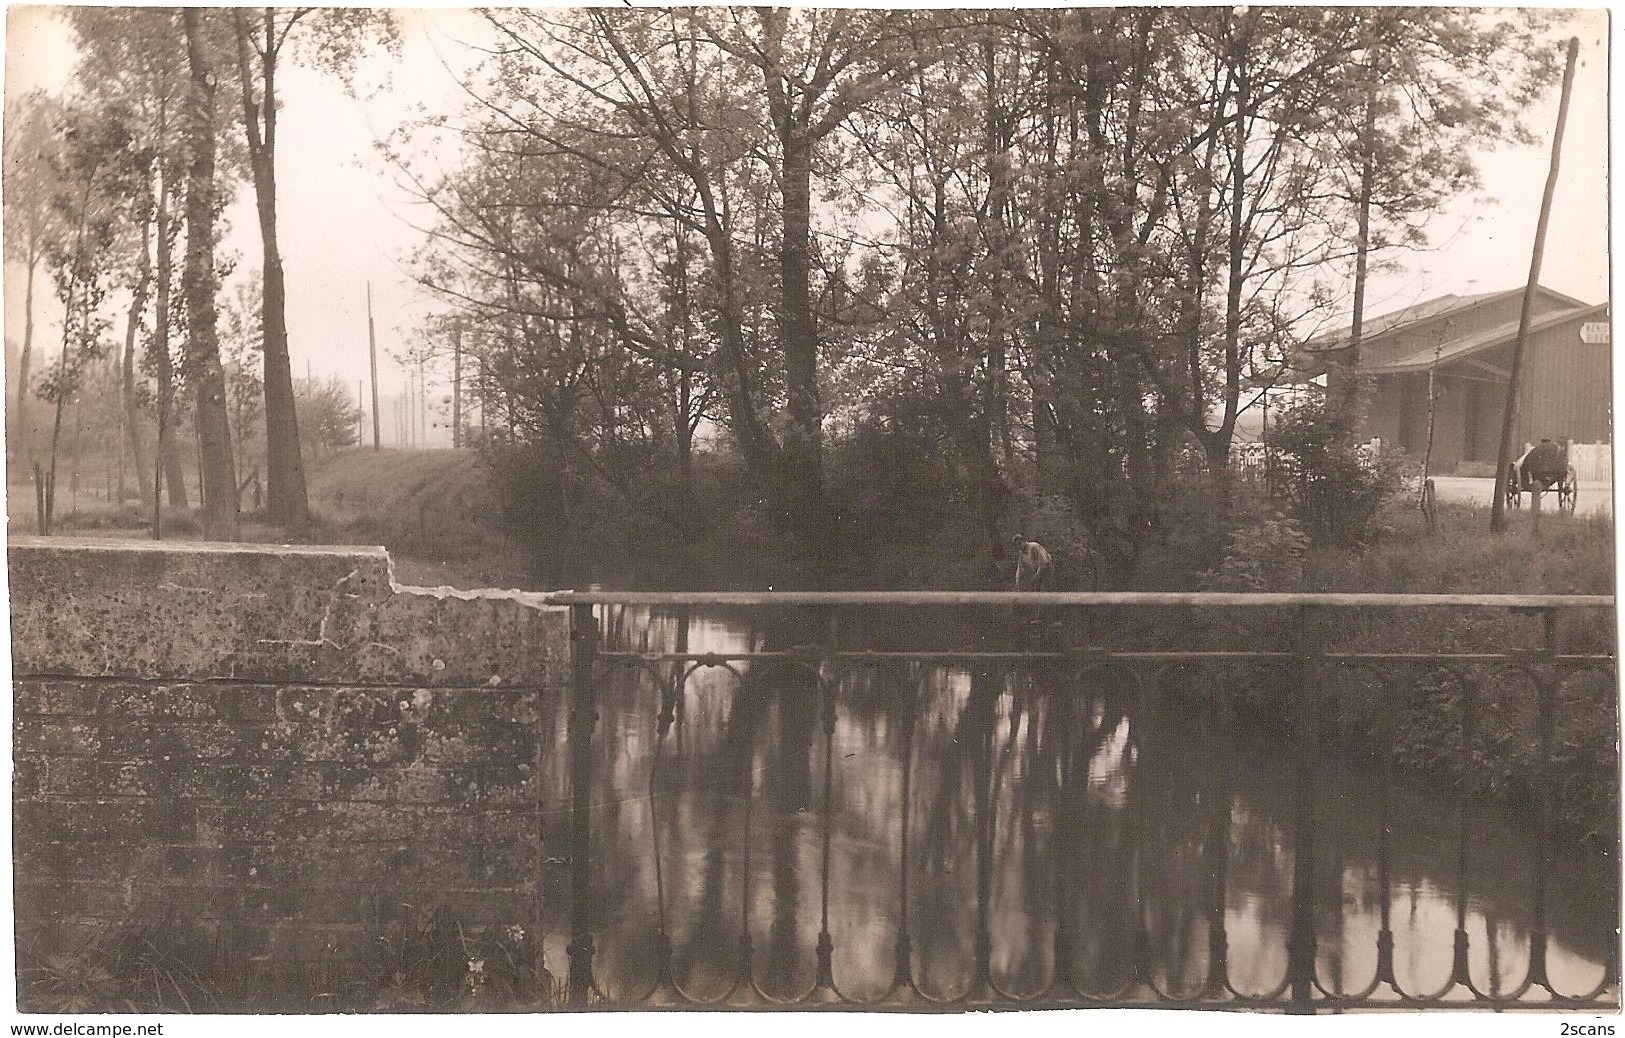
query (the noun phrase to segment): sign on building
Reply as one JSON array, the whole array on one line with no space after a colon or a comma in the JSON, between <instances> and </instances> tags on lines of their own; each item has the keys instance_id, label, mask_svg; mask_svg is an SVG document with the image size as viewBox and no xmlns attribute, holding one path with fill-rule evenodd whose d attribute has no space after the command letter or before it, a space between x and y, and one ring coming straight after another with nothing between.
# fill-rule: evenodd
<instances>
[{"instance_id":1,"label":"sign on building","mask_svg":"<svg viewBox=\"0 0 1625 1038\"><path fill-rule=\"evenodd\" d=\"M1596 344L1609 343L1611 339L1609 323L1605 321L1583 322L1580 328L1580 340L1586 344Z\"/></svg>"}]
</instances>

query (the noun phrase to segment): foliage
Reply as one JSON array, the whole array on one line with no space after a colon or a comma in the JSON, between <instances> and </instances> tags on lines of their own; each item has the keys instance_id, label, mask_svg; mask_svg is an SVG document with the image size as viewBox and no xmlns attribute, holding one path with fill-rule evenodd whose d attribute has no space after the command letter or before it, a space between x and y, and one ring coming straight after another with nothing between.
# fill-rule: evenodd
<instances>
[{"instance_id":1,"label":"foliage","mask_svg":"<svg viewBox=\"0 0 1625 1038\"><path fill-rule=\"evenodd\" d=\"M235 454L240 467L246 471L253 465L252 459L264 455L264 438L260 425L263 414L264 386L263 382L259 292L256 286L239 286L234 296L222 307L220 334L222 360Z\"/></svg>"},{"instance_id":2,"label":"foliage","mask_svg":"<svg viewBox=\"0 0 1625 1038\"><path fill-rule=\"evenodd\" d=\"M57 132L63 118L58 101L37 93L8 105L5 115L4 242L5 258L24 266L24 327L16 371L16 386L11 406L6 409L8 453L32 457L40 446L30 398L35 393L35 285L37 273L52 244L63 232L59 209L51 203L55 181L52 170L60 165L61 140Z\"/></svg>"},{"instance_id":3,"label":"foliage","mask_svg":"<svg viewBox=\"0 0 1625 1038\"><path fill-rule=\"evenodd\" d=\"M335 378L324 381L302 380L295 382L295 401L303 454L315 461L341 449L356 445L362 412L344 383Z\"/></svg>"},{"instance_id":4,"label":"foliage","mask_svg":"<svg viewBox=\"0 0 1625 1038\"><path fill-rule=\"evenodd\" d=\"M418 923L407 919L396 932L379 937L376 962L372 966L376 994L367 1008L379 1012L470 1011L532 1011L557 1007L563 1003L564 988L543 963L540 940L520 925L511 925L482 938L473 938L445 907L439 907Z\"/></svg>"},{"instance_id":5,"label":"foliage","mask_svg":"<svg viewBox=\"0 0 1625 1038\"><path fill-rule=\"evenodd\" d=\"M1336 718L1323 711L1325 744L1365 758L1374 766L1386 757L1395 769L1442 790L1458 790L1533 809L1542 785L1546 786L1552 818L1567 841L1605 848L1618 843L1617 699L1605 674L1581 671L1560 681L1551 693L1554 724L1549 758L1544 755L1538 736L1537 690L1529 679L1501 671L1456 673L1444 670L1418 675L1403 701L1393 698L1379 675L1354 671L1340 683ZM1471 717L1471 743L1463 742L1467 717Z\"/></svg>"},{"instance_id":6,"label":"foliage","mask_svg":"<svg viewBox=\"0 0 1625 1038\"><path fill-rule=\"evenodd\" d=\"M963 535L971 520L965 472L951 444L945 442L941 423L917 414L898 414L861 424L834 446L830 460L835 507L843 522L851 586L886 588L934 586L945 576L944 568L962 580L974 576L976 549Z\"/></svg>"},{"instance_id":7,"label":"foliage","mask_svg":"<svg viewBox=\"0 0 1625 1038\"><path fill-rule=\"evenodd\" d=\"M1039 501L1059 502L1114 583L1128 582L1165 536L1181 454L1194 449L1222 469L1240 411L1282 374L1299 330L1335 308L1353 258L1356 216L1369 201L1375 255L1419 243L1421 220L1476 181L1467 145L1521 133L1515 115L1553 75L1538 16L1492 19L1466 11L1267 8L910 12L669 9L496 12L486 16L502 41L468 112L432 123L461 131L468 159L449 175L408 168L439 219L421 278L457 308L481 403L507 425L504 458L555 481L578 500L616 500L658 527L683 524L632 487L652 479L688 492L699 447L738 467L754 500L731 519L762 524L760 545L779 585L849 580L970 579ZM877 561L871 542L939 537L952 565ZM888 518L891 525L943 520L939 528L869 532L881 502L929 509ZM1334 528L1308 514L1296 516L1314 540L1364 538L1361 520ZM588 526L556 505L536 518L564 537ZM1369 497L1339 469L1337 492ZM926 485L946 477L956 490L931 494ZM851 474L879 481L854 494ZM874 445L898 446L889 466ZM1315 455L1328 471L1341 455Z\"/></svg>"},{"instance_id":8,"label":"foliage","mask_svg":"<svg viewBox=\"0 0 1625 1038\"><path fill-rule=\"evenodd\" d=\"M1614 523L1609 516L1597 514L1580 516L1544 515L1538 535L1526 517L1515 514L1513 527L1503 536L1488 532L1487 506L1440 503L1435 531L1429 533L1412 499L1391 500L1377 524L1388 532L1377 542L1360 549L1319 549L1307 559L1306 580L1313 590L1436 594L1469 591L1487 594L1614 594Z\"/></svg>"},{"instance_id":9,"label":"foliage","mask_svg":"<svg viewBox=\"0 0 1625 1038\"><path fill-rule=\"evenodd\" d=\"M1396 705L1387 699L1380 681L1343 690L1345 737L1369 749L1380 736L1384 710L1400 711L1392 720L1395 765L1433 784L1488 793L1512 803L1530 803L1534 788L1551 775L1555 817L1568 836L1607 847L1618 842L1617 697L1610 682L1597 673L1580 672L1562 682L1554 696L1554 757L1550 768L1538 763L1533 688L1525 679L1464 682L1443 672L1419 675L1418 697ZM1487 507L1441 505L1436 530L1430 534L1410 503L1392 502L1384 522L1391 532L1365 549L1316 550L1304 563L1307 590L1397 593L1614 593L1614 524L1606 517L1544 517L1538 538L1524 525L1502 535L1488 532ZM1511 651L1536 649L1542 637L1538 618L1421 609L1401 627L1379 617L1350 613L1337 631L1336 647L1349 652L1380 645L1391 651L1480 651L1489 644ZM1561 652L1612 654L1618 642L1613 610L1578 610L1565 613L1560 630ZM1462 754L1460 719L1469 694L1476 712L1473 753Z\"/></svg>"},{"instance_id":10,"label":"foliage","mask_svg":"<svg viewBox=\"0 0 1625 1038\"><path fill-rule=\"evenodd\" d=\"M1301 589L1308 540L1299 523L1270 506L1265 505L1231 518L1227 547L1217 568L1202 575L1203 583L1214 591L1292 591Z\"/></svg>"},{"instance_id":11,"label":"foliage","mask_svg":"<svg viewBox=\"0 0 1625 1038\"><path fill-rule=\"evenodd\" d=\"M210 976L196 965L197 958L188 942L195 940L172 912L155 919L110 926L83 939L77 948L47 953L19 969L18 1005L34 1011L65 1013L106 1012L142 1013L219 1011L218 989Z\"/></svg>"},{"instance_id":12,"label":"foliage","mask_svg":"<svg viewBox=\"0 0 1625 1038\"><path fill-rule=\"evenodd\" d=\"M1271 495L1284 502L1308 539L1318 546L1355 547L1368 543L1378 532L1376 524L1385 504L1404 490L1407 471L1403 453L1389 448L1374 454L1353 439L1345 416L1331 409L1320 399L1309 399L1285 409L1269 431L1268 445L1276 454L1270 477Z\"/></svg>"},{"instance_id":13,"label":"foliage","mask_svg":"<svg viewBox=\"0 0 1625 1038\"><path fill-rule=\"evenodd\" d=\"M631 545L762 584L984 582L1011 530L1039 525L1083 581L1122 587L1158 578L1184 546L1198 548L1202 571L1219 567L1230 531L1204 530L1182 460L1195 453L1222 470L1239 415L1279 378L1302 332L1341 306L1361 212L1370 209L1373 260L1422 243L1422 221L1475 184L1474 149L1523 134L1518 115L1554 78L1541 15L1448 9L1192 8L918 11L678 9L493 10L481 16L502 44L486 54L466 108L428 114L426 128L461 142L452 166L401 164L435 215L418 273L451 309L423 338L425 357L458 339L482 415L514 532L532 544L547 582L606 576ZM182 168L208 139L219 153L216 189L254 174L262 233L275 229L273 71L295 59L348 75L363 48L395 41L390 15L310 9L182 16L171 10L85 9L72 17L93 112L123 113L132 142L152 156L123 231L172 211ZM1311 467L1288 511L1317 545L1369 542L1376 492L1307 426L1299 452ZM212 123L188 140L181 22L226 89ZM157 299L149 367L170 418L167 334L176 312ZM285 378L274 319L260 332L273 343L268 398ZM277 261L267 238L265 311L279 311ZM245 436L251 392L235 415L239 454L260 449Z\"/></svg>"},{"instance_id":14,"label":"foliage","mask_svg":"<svg viewBox=\"0 0 1625 1038\"><path fill-rule=\"evenodd\" d=\"M132 131L128 110L85 107L55 108L59 121L54 129L60 143L52 164L53 190L49 199L64 232L48 241L44 256L65 314L62 354L40 382L40 394L54 402L72 394L83 367L105 354L110 321L100 308L110 287L116 250L140 201L140 185L153 156Z\"/></svg>"},{"instance_id":15,"label":"foliage","mask_svg":"<svg viewBox=\"0 0 1625 1038\"><path fill-rule=\"evenodd\" d=\"M61 158L56 154L62 143L58 132L64 118L61 102L47 95L36 93L9 105L6 113L4 215L6 257L31 268L37 265L52 237L60 232L60 210L51 203L55 181L52 169L60 167Z\"/></svg>"}]
</instances>

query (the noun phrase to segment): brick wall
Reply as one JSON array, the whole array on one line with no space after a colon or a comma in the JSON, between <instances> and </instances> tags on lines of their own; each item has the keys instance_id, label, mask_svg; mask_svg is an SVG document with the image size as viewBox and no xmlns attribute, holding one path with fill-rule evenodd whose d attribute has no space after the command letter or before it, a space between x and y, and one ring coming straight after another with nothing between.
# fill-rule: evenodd
<instances>
[{"instance_id":1,"label":"brick wall","mask_svg":"<svg viewBox=\"0 0 1625 1038\"><path fill-rule=\"evenodd\" d=\"M561 696L567 665L567 614L524 594L392 588L383 550L14 539L9 546L14 708L13 848L19 965L117 927L165 916L185 920L187 933L227 934L239 958L282 966L363 958L390 926L442 907L468 927L552 926L542 875L562 784L538 779L563 767Z\"/></svg>"}]
</instances>

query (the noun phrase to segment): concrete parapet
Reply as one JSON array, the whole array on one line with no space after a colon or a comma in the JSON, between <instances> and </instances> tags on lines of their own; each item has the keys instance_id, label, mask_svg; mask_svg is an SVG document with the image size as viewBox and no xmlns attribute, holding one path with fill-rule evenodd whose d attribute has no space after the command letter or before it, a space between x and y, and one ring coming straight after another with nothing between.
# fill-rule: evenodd
<instances>
[{"instance_id":1,"label":"concrete parapet","mask_svg":"<svg viewBox=\"0 0 1625 1038\"><path fill-rule=\"evenodd\" d=\"M405 588L394 584L383 549L129 542L17 538L9 543L14 713L13 773L15 900L20 967L92 933L163 915L225 933L249 960L287 965L354 960L405 914L443 908L471 926L549 927L550 899L541 884L550 813L562 784L541 779L563 767L560 708L568 660L568 612L524 593Z\"/></svg>"}]
</instances>

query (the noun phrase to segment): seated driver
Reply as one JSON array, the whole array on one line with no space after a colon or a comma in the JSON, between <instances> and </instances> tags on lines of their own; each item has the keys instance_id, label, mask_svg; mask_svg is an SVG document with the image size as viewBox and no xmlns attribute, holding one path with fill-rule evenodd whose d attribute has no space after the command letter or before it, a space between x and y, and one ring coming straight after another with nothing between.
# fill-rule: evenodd
<instances>
[{"instance_id":1,"label":"seated driver","mask_svg":"<svg viewBox=\"0 0 1625 1038\"><path fill-rule=\"evenodd\" d=\"M1520 461L1519 468L1525 488L1537 483L1550 486L1561 482L1566 475L1567 461L1563 448L1548 438L1543 438L1540 443L1528 451Z\"/></svg>"}]
</instances>

